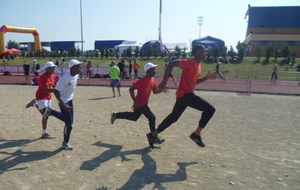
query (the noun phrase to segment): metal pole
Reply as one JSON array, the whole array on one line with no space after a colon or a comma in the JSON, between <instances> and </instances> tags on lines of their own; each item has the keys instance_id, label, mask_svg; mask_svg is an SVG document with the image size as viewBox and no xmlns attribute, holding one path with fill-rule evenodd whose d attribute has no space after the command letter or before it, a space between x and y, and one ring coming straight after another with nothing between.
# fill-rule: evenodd
<instances>
[{"instance_id":1,"label":"metal pole","mask_svg":"<svg viewBox=\"0 0 300 190\"><path fill-rule=\"evenodd\" d=\"M82 55L82 61L84 61L84 57L83 46L83 29L82 14L82 0L80 0L80 11L81 25L81 41Z\"/></svg>"},{"instance_id":2,"label":"metal pole","mask_svg":"<svg viewBox=\"0 0 300 190\"><path fill-rule=\"evenodd\" d=\"M163 50L162 44L161 29L161 22L162 8L162 0L160 0L160 4L159 15L159 39L158 39L160 43L160 45L161 55L163 52L162 53Z\"/></svg>"},{"instance_id":3,"label":"metal pole","mask_svg":"<svg viewBox=\"0 0 300 190\"><path fill-rule=\"evenodd\" d=\"M201 26L203 23L203 16L199 16L198 18L199 32L199 38L201 38Z\"/></svg>"}]
</instances>

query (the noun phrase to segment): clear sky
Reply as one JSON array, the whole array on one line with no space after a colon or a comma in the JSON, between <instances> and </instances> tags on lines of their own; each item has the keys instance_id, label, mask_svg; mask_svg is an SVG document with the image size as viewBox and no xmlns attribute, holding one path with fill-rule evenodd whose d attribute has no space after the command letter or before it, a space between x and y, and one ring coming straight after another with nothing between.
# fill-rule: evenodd
<instances>
[{"instance_id":1,"label":"clear sky","mask_svg":"<svg viewBox=\"0 0 300 190\"><path fill-rule=\"evenodd\" d=\"M162 0L162 12L161 17L162 25L161 29L162 39L164 43L189 43L193 40L199 38L200 28L196 17L203 16L203 24L201 27L201 37L210 36L224 40L226 46L230 47L231 45L235 48L238 41L244 41L247 27L247 19L244 19L249 3L252 7L259 6L300 6L300 0L195 0ZM94 49L94 40L123 40L136 41L140 43L158 39L159 17L159 4L160 0L82 0L82 9L84 50ZM40 35L41 41L81 41L80 0L1 0L1 9L0 25L9 25L36 28ZM11 40L18 42L33 42L32 34L6 33L6 41Z\"/></svg>"}]
</instances>

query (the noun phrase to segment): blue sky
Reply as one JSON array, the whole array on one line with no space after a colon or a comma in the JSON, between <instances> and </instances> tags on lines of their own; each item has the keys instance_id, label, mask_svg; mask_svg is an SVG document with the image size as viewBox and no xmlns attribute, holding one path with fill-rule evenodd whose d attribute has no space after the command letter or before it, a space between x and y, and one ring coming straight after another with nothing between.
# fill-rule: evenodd
<instances>
[{"instance_id":1,"label":"blue sky","mask_svg":"<svg viewBox=\"0 0 300 190\"><path fill-rule=\"evenodd\" d=\"M200 0L162 0L162 24L161 31L163 43L189 43L193 40L199 38L199 28L197 21L197 16L203 16L203 24L201 27L201 37L210 36L224 40L226 45L235 47L238 41L243 41L245 37L247 25L247 19L244 19L249 3L252 6L300 6L300 0L210 0L206 1ZM84 49L94 49L94 40L125 40L136 41L140 43L145 43L146 41L158 39L159 17L159 0L82 0ZM40 35L41 41L81 41L80 0L1 0L2 11L1 12L0 25L9 25L36 28ZM6 33L6 41L11 40L18 42L34 41L32 34Z\"/></svg>"}]
</instances>

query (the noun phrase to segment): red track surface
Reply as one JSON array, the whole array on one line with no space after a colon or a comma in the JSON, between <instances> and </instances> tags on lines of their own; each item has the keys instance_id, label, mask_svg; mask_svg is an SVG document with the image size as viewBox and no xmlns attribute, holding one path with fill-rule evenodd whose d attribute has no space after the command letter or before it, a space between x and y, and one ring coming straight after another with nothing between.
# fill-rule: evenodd
<instances>
[{"instance_id":1,"label":"red track surface","mask_svg":"<svg viewBox=\"0 0 300 190\"><path fill-rule=\"evenodd\" d=\"M244 93L248 93L249 89L251 93L271 94L282 95L293 95L300 96L300 86L299 81L278 81L277 80L275 84L271 84L271 81L267 80L252 79L251 84L245 79L238 79L228 78L225 83L218 79L212 80L208 80L203 83L196 86L196 90L219 91L231 92ZM25 77L21 75L13 75L9 76L5 75L0 75L0 84L15 84L24 85ZM101 78L92 78L90 79L79 79L78 85L105 86L109 86L109 79ZM121 85L124 86L131 86L135 80L122 80ZM177 88L170 79L167 85L171 88ZM158 83L161 81L162 77L160 76L156 78ZM179 83L180 79L176 79L176 83Z\"/></svg>"}]
</instances>

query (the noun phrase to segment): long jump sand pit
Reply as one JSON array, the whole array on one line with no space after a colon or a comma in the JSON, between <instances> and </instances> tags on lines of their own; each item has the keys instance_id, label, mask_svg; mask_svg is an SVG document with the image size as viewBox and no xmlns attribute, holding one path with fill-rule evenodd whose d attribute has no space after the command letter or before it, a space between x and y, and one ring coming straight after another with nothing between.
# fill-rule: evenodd
<instances>
[{"instance_id":1,"label":"long jump sand pit","mask_svg":"<svg viewBox=\"0 0 300 190\"><path fill-rule=\"evenodd\" d=\"M78 86L75 93L74 103L75 111L75 120L70 143L74 148L73 152L60 149L63 137L63 123L52 116L48 121L48 131L55 139L48 140L40 139L41 133L41 116L35 108L25 108L26 104L35 97L37 86L5 85L0 85L0 119L1 123L0 140L0 189L41 190L39 189L72 190L101 190L114 189L135 190L142 189L149 190L154 189L161 190L165 189L184 190L189 189L204 190L234 189L238 190L269 189L284 189L295 190L300 188L300 156L299 97L293 96L260 95L240 96L234 93L196 91L196 93L211 103L216 107L216 113L203 132L203 140L206 144L206 148L201 148L189 139L189 135L195 130L201 113L188 107L179 120L164 132L159 135L166 140L162 145L156 145L155 149L150 149L145 134L149 131L148 122L143 116L136 122L124 120L116 120L114 125L110 124L110 114L114 111L131 111L132 102L127 88L121 88L123 97L111 98L112 94L111 89L107 87L91 86ZM149 106L156 115L157 126L171 111L175 101L174 89L169 95L163 94L151 95ZM52 108L58 109L57 101L53 95Z\"/></svg>"}]
</instances>

